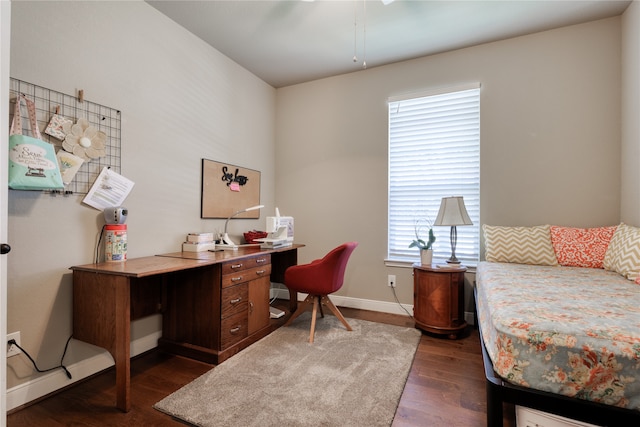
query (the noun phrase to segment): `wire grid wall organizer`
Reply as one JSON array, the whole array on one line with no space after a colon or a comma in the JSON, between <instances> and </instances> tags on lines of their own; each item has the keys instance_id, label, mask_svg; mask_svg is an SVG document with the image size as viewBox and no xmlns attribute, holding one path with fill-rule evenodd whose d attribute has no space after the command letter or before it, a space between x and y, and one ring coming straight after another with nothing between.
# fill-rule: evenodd
<instances>
[{"instance_id":1,"label":"wire grid wall organizer","mask_svg":"<svg viewBox=\"0 0 640 427\"><path fill-rule=\"evenodd\" d=\"M10 122L12 119L15 99L22 93L35 102L37 123L42 135L42 139L54 145L57 151L62 149L62 141L43 132L54 113L58 114L76 123L79 118L86 118L91 126L105 133L107 137L105 145L106 156L96 159L85 160L72 182L65 186L65 194L86 195L103 168L108 167L117 173L121 173L121 112L115 109L84 100L82 102L75 96L69 95L16 79L10 78L10 96L12 105L10 109ZM32 136L29 121L26 115L26 108L22 108L23 122L23 134Z\"/></svg>"}]
</instances>

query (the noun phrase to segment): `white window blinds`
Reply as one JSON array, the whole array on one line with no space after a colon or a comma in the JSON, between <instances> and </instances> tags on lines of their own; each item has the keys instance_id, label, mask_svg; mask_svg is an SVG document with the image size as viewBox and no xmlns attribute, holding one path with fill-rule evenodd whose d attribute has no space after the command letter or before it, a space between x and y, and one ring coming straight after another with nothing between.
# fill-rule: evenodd
<instances>
[{"instance_id":1,"label":"white window blinds","mask_svg":"<svg viewBox=\"0 0 640 427\"><path fill-rule=\"evenodd\" d=\"M419 249L407 247L415 239L414 224L416 219L427 217L433 223L438 212L442 197L462 195L473 226L457 226L457 237L456 255L463 263L475 265L479 258L479 191L480 172L479 168L480 120L480 84L472 85L432 93L389 99L389 115L388 260L415 262L419 261ZM444 262L451 254L450 227L435 227L434 261Z\"/></svg>"}]
</instances>

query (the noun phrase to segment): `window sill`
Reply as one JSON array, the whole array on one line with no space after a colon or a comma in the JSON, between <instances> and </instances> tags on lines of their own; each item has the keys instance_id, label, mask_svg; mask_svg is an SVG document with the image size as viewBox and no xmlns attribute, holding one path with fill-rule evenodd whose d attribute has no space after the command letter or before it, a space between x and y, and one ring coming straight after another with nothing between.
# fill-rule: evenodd
<instances>
[{"instance_id":1,"label":"window sill","mask_svg":"<svg viewBox=\"0 0 640 427\"><path fill-rule=\"evenodd\" d=\"M418 260L412 260L414 261L406 260L401 260L385 259L384 262L386 267L409 268L413 268L413 264L420 261ZM471 273L475 273L477 264L477 262L462 262L463 266L467 267L467 271ZM435 259L434 257L433 264L442 264L446 263L446 259Z\"/></svg>"}]
</instances>

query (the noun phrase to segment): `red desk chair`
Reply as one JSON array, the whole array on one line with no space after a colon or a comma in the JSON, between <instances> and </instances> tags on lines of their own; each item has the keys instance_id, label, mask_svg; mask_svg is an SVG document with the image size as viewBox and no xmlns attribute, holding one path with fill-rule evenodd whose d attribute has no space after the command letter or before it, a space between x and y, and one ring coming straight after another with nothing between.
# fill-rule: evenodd
<instances>
[{"instance_id":1,"label":"red desk chair","mask_svg":"<svg viewBox=\"0 0 640 427\"><path fill-rule=\"evenodd\" d=\"M329 299L328 295L337 291L342 287L347 263L351 254L357 246L358 242L348 242L334 249L322 258L307 264L289 267L285 272L284 283L290 290L308 294L305 300L301 302L296 310L283 326L288 326L313 303L313 308L310 332L309 342L313 344L317 312L320 307L321 317L325 317L321 306L325 304L344 325L349 332L353 330L338 309Z\"/></svg>"}]
</instances>

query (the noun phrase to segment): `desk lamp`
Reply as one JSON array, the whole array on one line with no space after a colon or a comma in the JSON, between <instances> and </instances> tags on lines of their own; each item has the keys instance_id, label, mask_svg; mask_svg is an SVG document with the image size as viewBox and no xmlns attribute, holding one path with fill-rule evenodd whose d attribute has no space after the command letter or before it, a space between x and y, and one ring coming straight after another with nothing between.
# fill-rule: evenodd
<instances>
[{"instance_id":1,"label":"desk lamp","mask_svg":"<svg viewBox=\"0 0 640 427\"><path fill-rule=\"evenodd\" d=\"M455 252L457 241L457 231L456 226L461 225L474 225L470 219L465 206L464 201L462 196L457 196L455 197L446 197L442 198L441 205L438 214L434 223L435 226L451 226L450 239L452 252L451 257L445 262L452 264L458 264L461 262L455 257Z\"/></svg>"},{"instance_id":2,"label":"desk lamp","mask_svg":"<svg viewBox=\"0 0 640 427\"><path fill-rule=\"evenodd\" d=\"M228 224L231 219L240 214L250 211L260 209L264 207L264 205L256 205L236 212L227 218L225 225L223 239L224 244L228 245L231 247L237 248L238 245L233 242L228 235L227 230Z\"/></svg>"}]
</instances>

